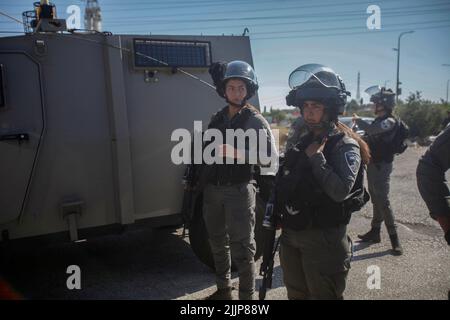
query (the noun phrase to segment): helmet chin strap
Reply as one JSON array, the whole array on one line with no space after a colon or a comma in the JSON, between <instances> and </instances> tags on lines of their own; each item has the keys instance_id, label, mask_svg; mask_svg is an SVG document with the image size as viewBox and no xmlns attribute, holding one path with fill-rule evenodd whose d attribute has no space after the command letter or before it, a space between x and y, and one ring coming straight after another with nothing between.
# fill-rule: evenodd
<instances>
[{"instance_id":1,"label":"helmet chin strap","mask_svg":"<svg viewBox=\"0 0 450 320\"><path fill-rule=\"evenodd\" d=\"M306 124L310 130L315 129L323 129L324 131L324 132L328 133L334 129L334 125L333 121L323 121L323 120L316 124L311 124L306 122Z\"/></svg>"},{"instance_id":2,"label":"helmet chin strap","mask_svg":"<svg viewBox=\"0 0 450 320\"><path fill-rule=\"evenodd\" d=\"M244 107L247 103L247 99L245 99L240 103L242 104L236 104L228 99L229 98L225 97L226 102L230 105L235 107L240 108Z\"/></svg>"},{"instance_id":3,"label":"helmet chin strap","mask_svg":"<svg viewBox=\"0 0 450 320\"><path fill-rule=\"evenodd\" d=\"M309 129L325 129L326 133L327 132L333 128L332 121L333 123L333 121L329 119L329 115L325 113L319 123L308 123L306 120L305 122ZM303 117L303 111L301 107L301 112Z\"/></svg>"},{"instance_id":4,"label":"helmet chin strap","mask_svg":"<svg viewBox=\"0 0 450 320\"><path fill-rule=\"evenodd\" d=\"M316 123L312 123L306 122L306 126L307 125L309 129L321 129L325 127L325 123L321 121L322 122Z\"/></svg>"}]
</instances>

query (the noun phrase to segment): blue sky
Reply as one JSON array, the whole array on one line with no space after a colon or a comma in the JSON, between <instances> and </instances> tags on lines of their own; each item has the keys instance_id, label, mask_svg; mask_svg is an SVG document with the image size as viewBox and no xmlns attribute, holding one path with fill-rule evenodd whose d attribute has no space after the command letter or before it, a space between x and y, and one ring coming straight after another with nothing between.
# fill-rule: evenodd
<instances>
[{"instance_id":1,"label":"blue sky","mask_svg":"<svg viewBox=\"0 0 450 320\"><path fill-rule=\"evenodd\" d=\"M402 36L400 74L404 98L411 91L420 90L425 98L433 100L445 99L447 81L450 77L450 68L441 65L450 63L450 0L413 1L401 0L384 0L377 1L363 0L321 1L267 0L194 0L190 1L172 0L131 0L127 1L111 0L98 0L102 13L103 30L115 33L160 34L203 34L207 35L226 34L241 34L246 26L249 30L255 67L260 84L260 104L280 108L285 107L285 96L289 90L287 82L290 72L298 66L307 63L321 63L331 67L342 76L352 96L356 97L357 73L361 71L361 92L370 85L387 83L389 87L395 87L396 71L396 52L392 50L397 44L398 35L403 31L415 30L415 33ZM0 10L20 19L22 11L31 9L32 0L18 0L10 1L0 0ZM369 5L378 5L381 10L381 30L367 30L366 21L370 14L365 12ZM67 18L66 8L70 5L79 5L84 12L84 2L79 0L55 0L59 17ZM21 31L20 25L0 16L0 31ZM362 92L362 97L367 101L368 97Z\"/></svg>"}]
</instances>

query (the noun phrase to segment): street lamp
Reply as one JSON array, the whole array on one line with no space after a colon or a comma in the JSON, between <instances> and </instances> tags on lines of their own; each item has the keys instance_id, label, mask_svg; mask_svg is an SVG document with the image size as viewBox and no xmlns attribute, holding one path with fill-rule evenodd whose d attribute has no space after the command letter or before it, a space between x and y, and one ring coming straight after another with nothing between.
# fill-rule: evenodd
<instances>
[{"instance_id":1,"label":"street lamp","mask_svg":"<svg viewBox=\"0 0 450 320\"><path fill-rule=\"evenodd\" d=\"M398 47L393 49L397 51L397 71L396 90L396 103L398 103L398 98L401 93L399 89L400 82L399 81L399 73L400 55L400 41L402 36L406 34L412 33L415 31L406 31L408 32L403 32L399 35L398 40Z\"/></svg>"}]
</instances>

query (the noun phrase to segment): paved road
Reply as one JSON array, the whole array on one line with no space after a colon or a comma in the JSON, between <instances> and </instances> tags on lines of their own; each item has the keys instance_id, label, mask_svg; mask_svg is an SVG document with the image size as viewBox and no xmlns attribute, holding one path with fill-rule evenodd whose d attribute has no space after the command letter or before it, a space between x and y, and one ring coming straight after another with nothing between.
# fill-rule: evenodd
<instances>
[{"instance_id":1,"label":"paved road","mask_svg":"<svg viewBox=\"0 0 450 320\"><path fill-rule=\"evenodd\" d=\"M200 299L215 290L214 277L210 270L199 262L193 254L186 239L181 238L181 229L130 230L123 234L100 237L81 243L68 243L17 249L7 255L7 260L2 262L3 278L25 298L54 299ZM450 288L450 249L443 241L442 233L435 222L429 218L426 208L418 193L415 181L415 168L419 157L425 149L419 148L410 150L396 159L394 172L392 176L392 201L395 212L400 223L399 232L406 253L402 257L394 257L389 253L390 245L384 228L382 243L368 247L356 242L356 235L369 229L371 213L371 204L355 215L349 227L349 234L355 241L354 245L355 253L345 295L345 299L447 299L447 293ZM282 272L277 258L275 265L273 289L268 292L268 299L286 299L286 291L282 282ZM81 269L81 290L68 290L66 286L67 277L66 270L69 265L78 265ZM367 282L370 274L366 273L371 265L380 270L380 288L368 289ZM258 277L257 286L261 283Z\"/></svg>"}]
</instances>

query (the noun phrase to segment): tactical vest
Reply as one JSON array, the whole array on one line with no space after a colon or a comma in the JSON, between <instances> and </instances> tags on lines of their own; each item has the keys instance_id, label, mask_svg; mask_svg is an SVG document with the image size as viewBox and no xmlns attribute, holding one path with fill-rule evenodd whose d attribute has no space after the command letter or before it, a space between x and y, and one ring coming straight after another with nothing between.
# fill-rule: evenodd
<instances>
[{"instance_id":1,"label":"tactical vest","mask_svg":"<svg viewBox=\"0 0 450 320\"><path fill-rule=\"evenodd\" d=\"M369 195L365 189L363 184L364 174L364 164L360 166L355 183L350 193L352 195L343 202L336 202L325 193L317 182L312 172L312 168L309 159L304 151L312 141L312 133L306 137L294 148L289 150L286 155L285 161L277 177L277 188L276 192L277 200L277 208L282 214L282 223L283 227L295 230L313 229L335 227L348 224L350 220L352 212L357 211L369 200ZM329 138L324 148L323 153L326 159L330 158L331 153L339 141L343 138L344 134L340 133ZM291 212L299 212L293 216ZM292 211L289 213L286 205Z\"/></svg>"},{"instance_id":2,"label":"tactical vest","mask_svg":"<svg viewBox=\"0 0 450 320\"><path fill-rule=\"evenodd\" d=\"M390 146L389 143L394 143L391 141L387 142L383 139L388 135L392 135L395 133L391 131L386 133L381 134L375 137L367 135L364 138L368 144L370 149L371 155L371 161L374 163L384 162L389 163L393 162L394 158L393 146ZM391 115L387 115L383 117L375 120L374 122L379 122L383 121ZM393 131L397 129L397 123L396 126Z\"/></svg>"},{"instance_id":3,"label":"tactical vest","mask_svg":"<svg viewBox=\"0 0 450 320\"><path fill-rule=\"evenodd\" d=\"M248 182L250 182L253 177L254 165L248 164L237 164L235 159L234 164L226 164L225 159L223 164L212 164L213 168L209 172L208 182L217 185L230 185ZM208 129L214 128L220 130L224 139L223 143L226 143L225 139L226 135L226 129L234 129L232 130L240 129L245 130L245 126L249 118L257 113L246 106L232 119L231 126L227 126L224 121L224 117L227 116L228 108L226 107L214 115L208 127ZM236 140L233 146L237 146ZM245 149L249 149L247 145Z\"/></svg>"}]
</instances>

